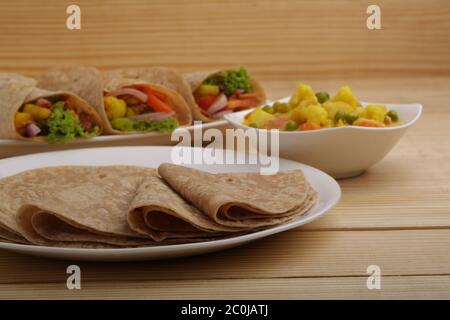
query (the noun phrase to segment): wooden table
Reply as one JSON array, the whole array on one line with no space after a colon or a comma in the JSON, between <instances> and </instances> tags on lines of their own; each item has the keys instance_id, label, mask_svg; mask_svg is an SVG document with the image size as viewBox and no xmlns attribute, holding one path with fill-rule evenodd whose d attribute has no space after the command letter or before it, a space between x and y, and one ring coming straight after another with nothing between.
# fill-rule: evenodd
<instances>
[{"instance_id":1,"label":"wooden table","mask_svg":"<svg viewBox=\"0 0 450 320\"><path fill-rule=\"evenodd\" d=\"M362 100L398 103L419 102L425 106L423 117L404 137L389 155L363 175L356 178L338 181L344 193L341 202L328 215L314 223L235 249L203 256L155 262L123 263L77 263L82 268L82 290L66 290L66 268L71 262L46 260L0 251L0 298L320 298L450 298L450 54L450 7L448 1L379 1L385 16L383 29L377 34L364 29L366 3L347 1L337 4L331 1L310 2L294 1L227 1L227 7L219 1L192 1L185 8L180 1L162 2L154 1L150 7L139 1L121 2L109 7L100 1L80 1L86 20L82 31L68 31L59 26L65 19L64 3L53 1L17 1L2 3L2 18L0 22L0 69L34 74L51 65L74 64L96 65L105 68L132 65L162 64L176 66L183 70L245 63L260 77L271 99L289 95L298 80L312 84L315 88L333 91L342 84L349 84ZM366 269L370 265L379 265L382 276L380 290L368 290ZM324 17L312 17L312 12L320 12ZM148 8L150 23L143 20Z\"/></svg>"}]
</instances>

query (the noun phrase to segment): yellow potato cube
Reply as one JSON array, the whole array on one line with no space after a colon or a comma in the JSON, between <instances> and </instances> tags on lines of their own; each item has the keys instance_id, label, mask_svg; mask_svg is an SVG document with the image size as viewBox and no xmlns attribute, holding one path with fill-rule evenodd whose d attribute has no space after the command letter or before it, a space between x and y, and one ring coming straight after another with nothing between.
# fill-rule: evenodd
<instances>
[{"instance_id":1,"label":"yellow potato cube","mask_svg":"<svg viewBox=\"0 0 450 320\"><path fill-rule=\"evenodd\" d=\"M104 102L107 115L109 120L117 119L118 118L122 118L126 115L127 111L127 106L125 101L121 99L112 96L108 96L104 98Z\"/></svg>"},{"instance_id":2,"label":"yellow potato cube","mask_svg":"<svg viewBox=\"0 0 450 320\"><path fill-rule=\"evenodd\" d=\"M247 117L245 121L247 125L253 124L258 128L262 128L271 120L275 118L275 116L267 112L266 112L259 108L255 110Z\"/></svg>"},{"instance_id":3,"label":"yellow potato cube","mask_svg":"<svg viewBox=\"0 0 450 320\"><path fill-rule=\"evenodd\" d=\"M367 105L363 110L360 115L361 117L374 120L380 122L380 123L384 123L385 116L386 116L388 111L386 107L382 105Z\"/></svg>"},{"instance_id":4,"label":"yellow potato cube","mask_svg":"<svg viewBox=\"0 0 450 320\"><path fill-rule=\"evenodd\" d=\"M346 103L353 107L355 107L358 105L358 101L356 97L353 94L349 86L344 86L340 88L336 94L332 99L332 101L341 101Z\"/></svg>"},{"instance_id":5,"label":"yellow potato cube","mask_svg":"<svg viewBox=\"0 0 450 320\"><path fill-rule=\"evenodd\" d=\"M329 121L327 112L321 105L317 104L313 104L306 107L299 106L292 110L291 117L294 120L298 123L303 123L307 122L316 124L320 126L325 126L329 124Z\"/></svg>"},{"instance_id":6,"label":"yellow potato cube","mask_svg":"<svg viewBox=\"0 0 450 320\"><path fill-rule=\"evenodd\" d=\"M317 103L317 99L311 87L311 86L303 84L299 84L297 89L291 97L290 101L289 102L289 106L294 107L298 106L300 102L310 99L314 103ZM312 104L312 103L307 103L309 104L307 105Z\"/></svg>"},{"instance_id":7,"label":"yellow potato cube","mask_svg":"<svg viewBox=\"0 0 450 320\"><path fill-rule=\"evenodd\" d=\"M34 121L33 116L29 113L20 112L16 112L15 117L15 125L16 129L19 129L23 127L27 124Z\"/></svg>"},{"instance_id":8,"label":"yellow potato cube","mask_svg":"<svg viewBox=\"0 0 450 320\"><path fill-rule=\"evenodd\" d=\"M50 109L38 106L39 105L31 104L25 104L23 111L25 113L31 114L36 121L38 121L46 119L51 116L52 112Z\"/></svg>"}]
</instances>

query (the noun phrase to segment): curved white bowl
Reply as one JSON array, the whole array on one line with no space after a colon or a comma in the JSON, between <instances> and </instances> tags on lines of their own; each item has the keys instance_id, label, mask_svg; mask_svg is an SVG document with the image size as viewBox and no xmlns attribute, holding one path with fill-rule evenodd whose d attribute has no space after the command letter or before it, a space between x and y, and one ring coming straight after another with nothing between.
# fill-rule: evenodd
<instances>
[{"instance_id":1,"label":"curved white bowl","mask_svg":"<svg viewBox=\"0 0 450 320\"><path fill-rule=\"evenodd\" d=\"M315 167L326 172L336 178L345 178L358 175L382 159L390 151L403 135L407 129L418 120L422 112L422 104L383 104L389 108L397 111L402 121L401 125L383 128L373 128L354 126L331 128L309 131L279 132L279 156L285 158L301 162ZM247 130L263 130L271 137L271 132L264 129L255 129L241 124L245 115L253 110L245 110L243 111L226 115L225 119L236 128ZM285 102L290 98L286 98L279 101Z\"/></svg>"}]
</instances>

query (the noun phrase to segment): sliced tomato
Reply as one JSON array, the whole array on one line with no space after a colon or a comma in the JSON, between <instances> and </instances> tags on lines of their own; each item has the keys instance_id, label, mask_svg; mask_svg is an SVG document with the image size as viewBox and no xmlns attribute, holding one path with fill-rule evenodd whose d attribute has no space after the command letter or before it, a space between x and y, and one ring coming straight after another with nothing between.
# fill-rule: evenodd
<instances>
[{"instance_id":1,"label":"sliced tomato","mask_svg":"<svg viewBox=\"0 0 450 320\"><path fill-rule=\"evenodd\" d=\"M258 104L258 100L253 98L249 99L231 99L228 101L227 108L230 109L243 108L247 108L255 106Z\"/></svg>"},{"instance_id":2,"label":"sliced tomato","mask_svg":"<svg viewBox=\"0 0 450 320\"><path fill-rule=\"evenodd\" d=\"M153 95L162 101L167 102L167 95L164 93L154 89L151 87L147 85L143 84L137 84L139 85L134 85L134 89L135 88L143 92L148 95L150 94Z\"/></svg>"},{"instance_id":3,"label":"sliced tomato","mask_svg":"<svg viewBox=\"0 0 450 320\"><path fill-rule=\"evenodd\" d=\"M203 96L196 96L196 101L199 106L204 110L210 109L209 108L217 98L219 96L217 95L205 95Z\"/></svg>"}]
</instances>

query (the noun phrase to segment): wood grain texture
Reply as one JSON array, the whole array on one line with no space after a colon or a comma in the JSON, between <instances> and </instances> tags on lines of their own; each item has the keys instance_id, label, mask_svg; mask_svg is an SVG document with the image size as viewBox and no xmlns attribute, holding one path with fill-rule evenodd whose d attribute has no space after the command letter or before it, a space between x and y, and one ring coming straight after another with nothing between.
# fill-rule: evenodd
<instances>
[{"instance_id":1,"label":"wood grain texture","mask_svg":"<svg viewBox=\"0 0 450 320\"><path fill-rule=\"evenodd\" d=\"M0 0L0 70L35 74L50 66L73 65L90 65L106 69L129 66L168 65L184 71L234 65L247 65L262 81L271 100L288 96L299 81L311 84L315 89L333 92L344 83L350 85L361 100L397 103L423 103L424 116L404 137L388 156L360 177L339 181L343 191L342 201L328 215L314 223L240 248L204 256L164 261L132 263L89 263L46 260L0 251L0 298L364 298L450 298L450 54L450 4L449 0L376 1L382 9L383 31L368 31L365 26L367 1L287 1L220 1L216 0L126 1L77 0L82 9L82 31L65 30L65 8L72 1ZM65 288L66 267L73 262L82 267L82 291L70 291ZM366 267L371 264L380 265L382 272L382 290L366 290Z\"/></svg>"},{"instance_id":2,"label":"wood grain texture","mask_svg":"<svg viewBox=\"0 0 450 320\"><path fill-rule=\"evenodd\" d=\"M66 8L72 1L17 0L9 1L3 0L0 24L0 70L19 70L33 73L54 65L83 64L107 68L128 66L161 65L175 66L185 70L242 64L247 65L258 75L271 78L290 77L295 79L308 74L344 78L350 75L364 76L368 74L391 75L450 74L450 4L447 0L377 1L382 10L382 30L371 31L366 28L366 7L373 2L348 0L342 1L322 0L318 1L284 0L256 1L184 0L119 0L113 1L85 0L77 1L82 11L82 29L73 31L65 29Z\"/></svg>"},{"instance_id":3,"label":"wood grain texture","mask_svg":"<svg viewBox=\"0 0 450 320\"><path fill-rule=\"evenodd\" d=\"M392 276L394 277L383 277L381 290L367 290L365 277L300 278L252 279L238 280L234 279L201 281L191 280L173 280L141 281L121 283L109 282L97 282L84 284L81 290L65 290L61 284L53 283L42 284L39 290L40 297L44 296L53 299L97 299L101 297L105 299L211 299L211 291L215 292L214 298L219 299L326 299L351 299L357 297L361 299L413 299L432 299L436 297L443 299L450 299L450 287L444 284L450 282L450 276ZM0 285L0 298L21 299L37 299L35 293L30 291L27 285Z\"/></svg>"}]
</instances>

